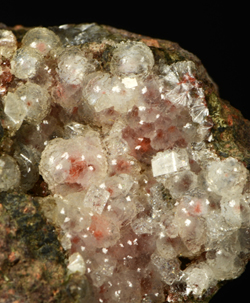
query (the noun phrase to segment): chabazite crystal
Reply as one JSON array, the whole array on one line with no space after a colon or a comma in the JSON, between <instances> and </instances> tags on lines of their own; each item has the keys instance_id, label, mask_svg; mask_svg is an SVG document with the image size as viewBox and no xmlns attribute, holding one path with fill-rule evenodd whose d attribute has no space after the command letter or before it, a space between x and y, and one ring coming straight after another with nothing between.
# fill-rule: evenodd
<instances>
[{"instance_id":1,"label":"chabazite crystal","mask_svg":"<svg viewBox=\"0 0 250 303\"><path fill-rule=\"evenodd\" d=\"M79 24L47 28L39 27L31 29L0 29L0 78L1 120L4 133L1 140L0 173L0 192L20 191L37 197L47 219L54 224L60 232L60 241L68 256L67 267L68 275L80 274L88 282L89 288L82 296L80 302L107 303L131 303L192 302L210 297L217 289L218 282L236 278L242 273L250 254L249 238L250 220L250 182L243 151L235 154L216 149L217 116L210 113L209 108L215 111L216 87L196 57L170 43L138 36L95 24Z\"/></svg>"}]
</instances>

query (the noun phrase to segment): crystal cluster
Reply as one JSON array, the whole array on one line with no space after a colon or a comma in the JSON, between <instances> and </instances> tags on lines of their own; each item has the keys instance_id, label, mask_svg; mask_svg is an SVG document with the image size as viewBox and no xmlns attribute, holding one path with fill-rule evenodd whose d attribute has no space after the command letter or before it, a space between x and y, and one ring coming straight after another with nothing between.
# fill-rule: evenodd
<instances>
[{"instance_id":1,"label":"crystal cluster","mask_svg":"<svg viewBox=\"0 0 250 303\"><path fill-rule=\"evenodd\" d=\"M213 139L211 133L212 124L205 98L203 84L198 80L196 64L189 60L177 61L170 64L163 59L155 63L156 58L152 47L141 41L120 39L113 40L97 26L84 24L77 26L64 26L48 29L40 27L28 30L19 44L10 30L0 30L0 86L2 125L11 138L12 147L9 152L5 151L0 158L0 191L18 190L34 193L36 186L46 183L48 190L45 195L36 193L46 217L60 228L62 245L69 255L68 274L77 272L86 276L93 290L91 302L109 303L174 302L173 294L178 291L183 297L191 295L198 298L211 289L220 281L238 277L244 269L246 256L250 253L247 237L250 225L250 211L249 174L244 164L232 157L221 159L209 144ZM88 39L88 30L94 38L94 42Z\"/></svg>"}]
</instances>

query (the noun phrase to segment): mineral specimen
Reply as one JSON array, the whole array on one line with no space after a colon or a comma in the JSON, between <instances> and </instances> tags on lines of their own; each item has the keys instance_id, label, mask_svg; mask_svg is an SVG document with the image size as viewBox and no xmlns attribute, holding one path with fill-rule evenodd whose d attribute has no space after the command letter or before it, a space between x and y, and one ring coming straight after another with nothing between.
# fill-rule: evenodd
<instances>
[{"instance_id":1,"label":"mineral specimen","mask_svg":"<svg viewBox=\"0 0 250 303\"><path fill-rule=\"evenodd\" d=\"M0 76L1 122L0 191L7 194L14 191L36 197L48 221L56 226L62 246L68 255L67 266L68 276L79 275L84 282L88 281L91 290L81 292L80 302L118 303L135 303L192 302L207 299L216 292L218 282L236 278L242 273L250 254L249 238L250 220L250 188L249 173L246 167L249 161L249 153L239 141L231 140L231 145L223 137L230 138L231 118L226 121L223 106L230 110L228 105L220 103L215 85L209 77L197 58L170 42L155 40L94 24L80 24L46 28L0 28Z\"/></svg>"}]
</instances>

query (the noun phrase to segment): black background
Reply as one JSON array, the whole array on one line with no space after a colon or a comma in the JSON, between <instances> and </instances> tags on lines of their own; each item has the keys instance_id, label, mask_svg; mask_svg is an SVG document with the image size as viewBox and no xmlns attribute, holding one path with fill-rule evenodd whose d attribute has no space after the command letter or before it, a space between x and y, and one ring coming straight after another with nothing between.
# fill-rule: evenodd
<instances>
[{"instance_id":1,"label":"black background","mask_svg":"<svg viewBox=\"0 0 250 303\"><path fill-rule=\"evenodd\" d=\"M94 22L128 30L129 31L149 36L178 42L182 48L186 49L199 57L210 75L219 86L221 98L229 100L232 105L241 110L245 118L250 119L249 94L249 44L249 22L248 9L239 1L234 1L233 5L226 1L220 1L216 4L210 1L200 1L198 5L193 1L177 2L163 1L139 2L118 1L114 3L110 2L83 1L79 2L73 0L65 3L60 1L47 3L38 1L13 3L1 1L0 10L0 21L10 26L21 24L27 26L41 26L57 25L69 23L87 23ZM230 282L219 291L211 301L213 303L250 302L249 292L250 288L250 265L240 278Z\"/></svg>"}]
</instances>

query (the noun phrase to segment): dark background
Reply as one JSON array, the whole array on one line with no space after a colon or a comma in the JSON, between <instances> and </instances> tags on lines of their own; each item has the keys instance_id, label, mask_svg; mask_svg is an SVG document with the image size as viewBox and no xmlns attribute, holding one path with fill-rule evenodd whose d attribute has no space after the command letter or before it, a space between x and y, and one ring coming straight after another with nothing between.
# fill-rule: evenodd
<instances>
[{"instance_id":1,"label":"dark background","mask_svg":"<svg viewBox=\"0 0 250 303\"><path fill-rule=\"evenodd\" d=\"M0 15L0 21L9 26L20 24L27 26L41 26L58 25L69 23L89 23L94 22L128 30L129 31L149 36L178 42L182 48L186 49L199 57L210 75L219 86L221 97L230 101L232 105L241 110L246 118L250 119L249 95L248 91L249 85L249 18L247 8L238 1L234 1L234 5L230 5L228 0L216 4L211 1L200 1L198 5L193 1L178 2L163 1L139 2L118 1L114 3L110 2L83 1L79 2L73 0L63 4L61 1L47 3L34 0L31 4L27 2L9 2L5 4L1 0ZM250 286L250 264L244 274L239 278L230 282L219 291L211 301L213 303L250 302L249 290Z\"/></svg>"}]
</instances>

